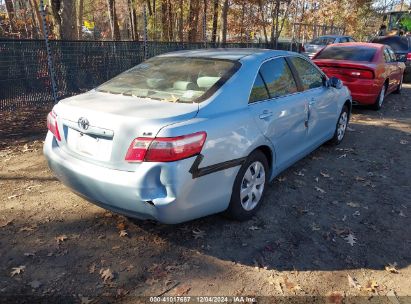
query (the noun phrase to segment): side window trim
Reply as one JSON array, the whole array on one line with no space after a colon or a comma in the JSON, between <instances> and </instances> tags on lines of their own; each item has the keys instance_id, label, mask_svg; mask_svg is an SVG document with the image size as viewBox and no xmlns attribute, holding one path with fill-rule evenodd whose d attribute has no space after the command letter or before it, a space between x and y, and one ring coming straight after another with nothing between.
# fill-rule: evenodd
<instances>
[{"instance_id":1,"label":"side window trim","mask_svg":"<svg viewBox=\"0 0 411 304\"><path fill-rule=\"evenodd\" d=\"M303 92L304 90L301 79L299 76L297 71L290 58L292 56L288 56L284 57L290 69L297 87L298 92Z\"/></svg>"},{"instance_id":2,"label":"side window trim","mask_svg":"<svg viewBox=\"0 0 411 304\"><path fill-rule=\"evenodd\" d=\"M258 73L258 74L262 80L264 84L265 90L266 88L267 96L270 98L268 99L272 99L271 95L268 88L267 84L261 72L261 68L260 66Z\"/></svg>"}]
</instances>

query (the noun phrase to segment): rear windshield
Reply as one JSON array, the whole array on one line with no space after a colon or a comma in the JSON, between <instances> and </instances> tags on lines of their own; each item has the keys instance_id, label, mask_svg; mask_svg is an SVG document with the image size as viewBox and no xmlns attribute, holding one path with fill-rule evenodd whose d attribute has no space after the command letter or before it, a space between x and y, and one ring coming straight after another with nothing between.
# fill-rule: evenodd
<instances>
[{"instance_id":1,"label":"rear windshield","mask_svg":"<svg viewBox=\"0 0 411 304\"><path fill-rule=\"evenodd\" d=\"M326 45L334 43L335 39L336 38L330 37L320 37L311 41L310 44L317 45Z\"/></svg>"},{"instance_id":2,"label":"rear windshield","mask_svg":"<svg viewBox=\"0 0 411 304\"><path fill-rule=\"evenodd\" d=\"M379 37L372 40L373 43L378 43L388 45L395 51L408 51L409 49L409 42L407 38L406 37L392 36L390 37Z\"/></svg>"},{"instance_id":3,"label":"rear windshield","mask_svg":"<svg viewBox=\"0 0 411 304\"><path fill-rule=\"evenodd\" d=\"M328 59L341 60L360 61L371 62L376 52L375 48L356 47L342 46L332 46L324 49L319 53L315 59Z\"/></svg>"},{"instance_id":4,"label":"rear windshield","mask_svg":"<svg viewBox=\"0 0 411 304\"><path fill-rule=\"evenodd\" d=\"M173 57L154 57L115 77L97 88L97 91L154 99L163 101L189 103L202 101L208 97L228 79L238 68L239 63L235 61L213 59Z\"/></svg>"}]
</instances>

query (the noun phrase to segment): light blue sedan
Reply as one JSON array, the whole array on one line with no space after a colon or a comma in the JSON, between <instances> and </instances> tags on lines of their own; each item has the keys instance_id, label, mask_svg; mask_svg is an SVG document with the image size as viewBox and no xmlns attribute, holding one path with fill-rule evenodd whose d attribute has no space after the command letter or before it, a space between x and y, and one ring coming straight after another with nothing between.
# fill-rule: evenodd
<instances>
[{"instance_id":1,"label":"light blue sedan","mask_svg":"<svg viewBox=\"0 0 411 304\"><path fill-rule=\"evenodd\" d=\"M261 205L267 185L282 171L327 141L338 144L343 140L351 111L351 98L349 90L336 78L329 79L311 62L303 56L291 52L255 49L209 49L175 52L152 58L110 80L92 91L60 101L49 115L47 122L49 131L44 145L44 152L50 168L61 181L81 196L104 208L138 219L154 219L164 223L178 223L216 213L224 212L233 219L244 220L252 217Z\"/></svg>"}]
</instances>

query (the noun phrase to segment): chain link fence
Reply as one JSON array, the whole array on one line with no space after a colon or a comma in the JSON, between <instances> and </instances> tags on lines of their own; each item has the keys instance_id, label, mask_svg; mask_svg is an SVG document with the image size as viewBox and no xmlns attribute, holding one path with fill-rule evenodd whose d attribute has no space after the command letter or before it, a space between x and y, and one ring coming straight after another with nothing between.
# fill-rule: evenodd
<instances>
[{"instance_id":1,"label":"chain link fence","mask_svg":"<svg viewBox=\"0 0 411 304\"><path fill-rule=\"evenodd\" d=\"M0 148L20 139L33 135L43 134L46 130L45 123L47 115L54 103L52 83L48 66L48 61L46 45L44 40L0 40ZM49 44L56 88L57 100L87 91L110 79L120 73L142 62L146 54L147 58L172 51L204 48L219 47L219 45L208 43L153 42L119 41L66 41L50 40ZM226 43L225 48L271 48L264 44L246 43ZM277 46L278 49L290 50L290 43L279 42ZM300 45L293 45L293 50L297 51Z\"/></svg>"}]
</instances>

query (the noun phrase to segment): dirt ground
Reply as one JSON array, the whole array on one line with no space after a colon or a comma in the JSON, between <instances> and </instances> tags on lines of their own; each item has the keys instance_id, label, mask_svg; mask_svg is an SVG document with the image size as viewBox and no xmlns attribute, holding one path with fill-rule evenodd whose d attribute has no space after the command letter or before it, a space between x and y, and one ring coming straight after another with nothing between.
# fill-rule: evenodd
<instances>
[{"instance_id":1,"label":"dirt ground","mask_svg":"<svg viewBox=\"0 0 411 304\"><path fill-rule=\"evenodd\" d=\"M411 303L411 85L406 85L402 94L389 96L380 112L362 108L355 108L349 131L343 143L337 147L323 146L293 166L270 184L263 206L256 217L246 222L234 222L217 215L174 226L147 221L133 221L94 206L71 192L52 176L42 155L42 141L35 141L3 147L0 152L0 302L28 302L42 301L65 303L106 303L116 301L125 303L150 302L149 298L139 296L188 296L192 302L207 303L224 300L200 298L195 296L238 296L259 297L257 302L330 302Z\"/></svg>"}]
</instances>

